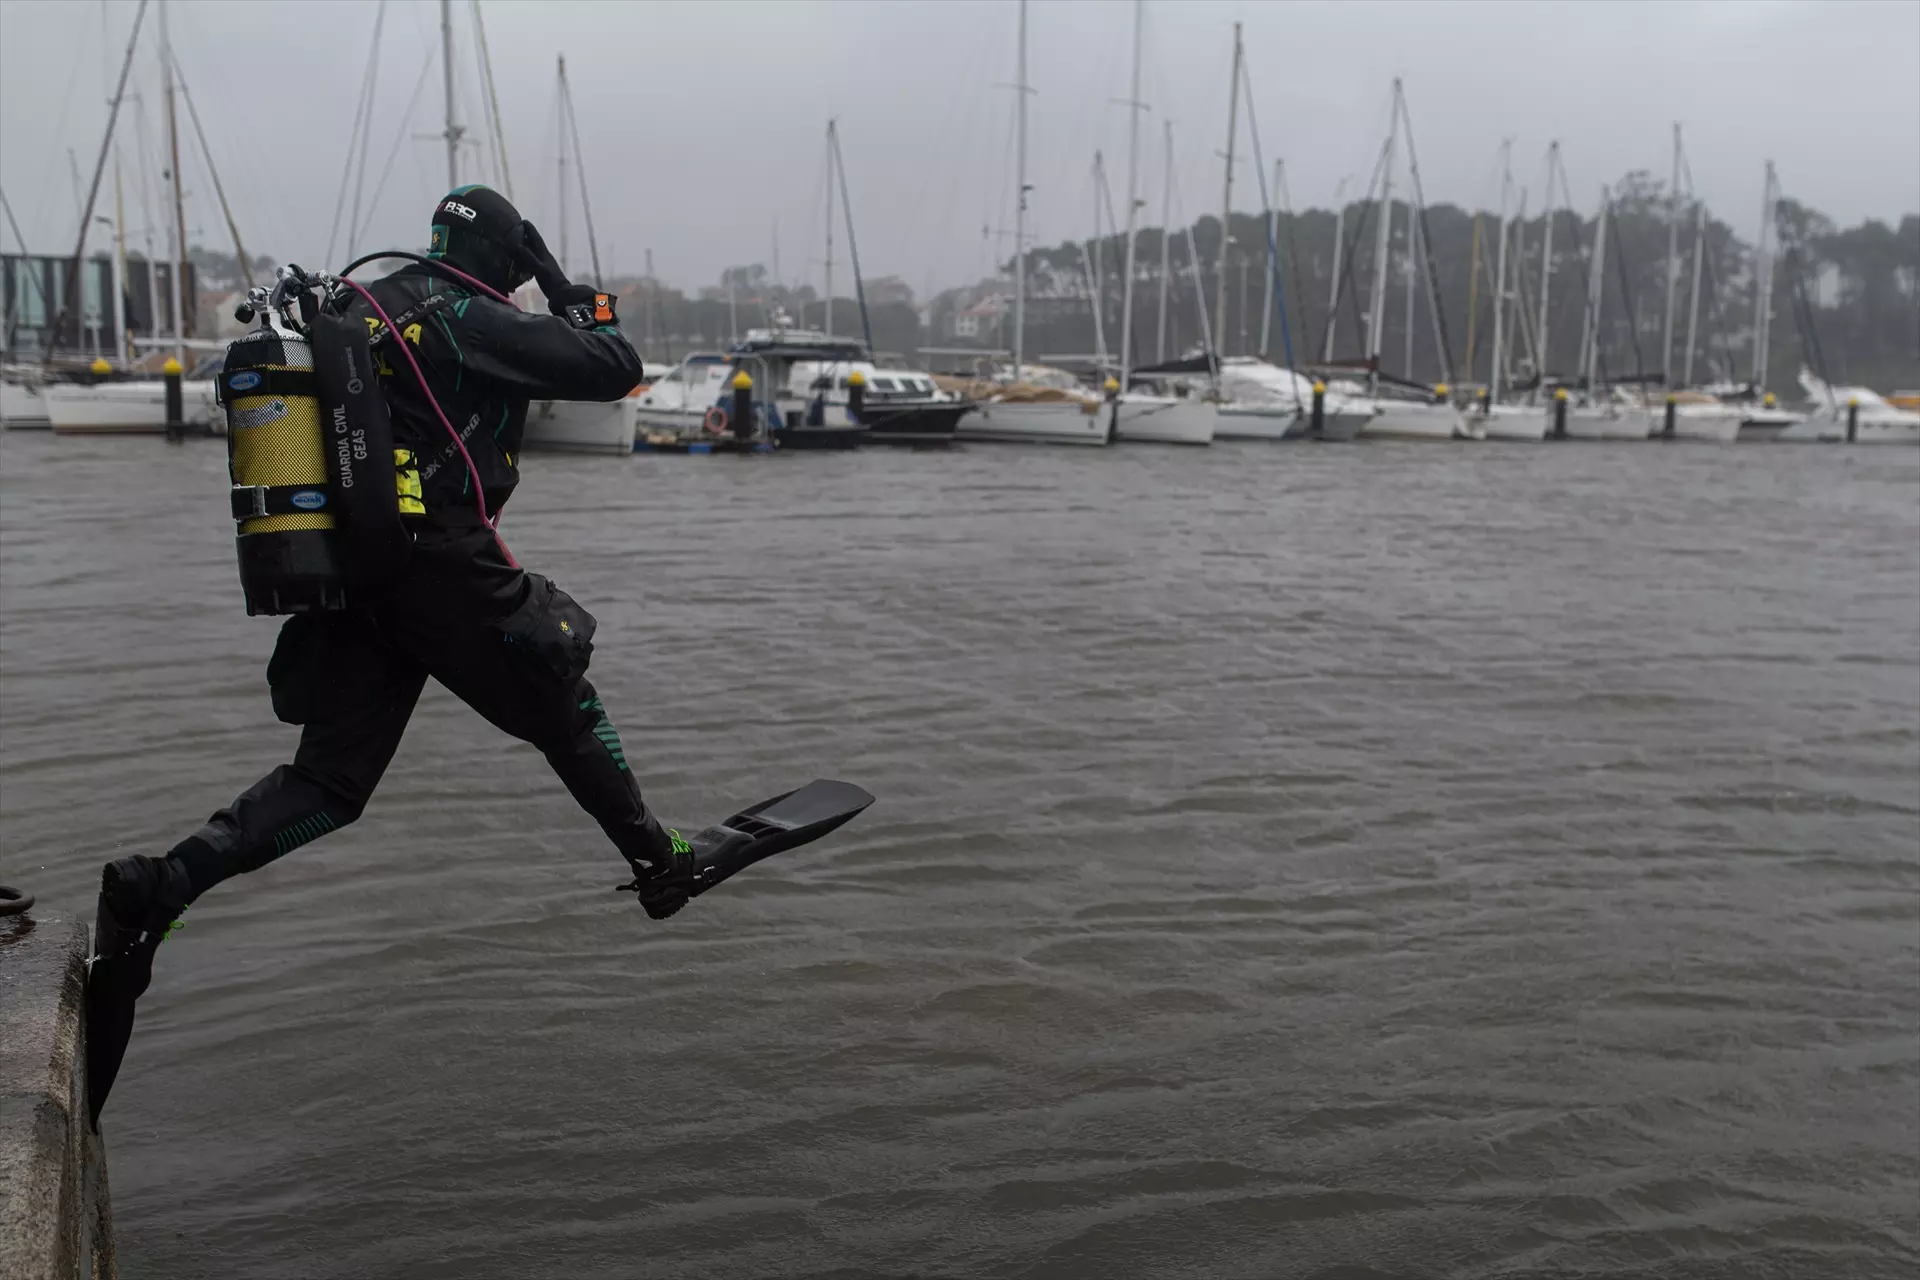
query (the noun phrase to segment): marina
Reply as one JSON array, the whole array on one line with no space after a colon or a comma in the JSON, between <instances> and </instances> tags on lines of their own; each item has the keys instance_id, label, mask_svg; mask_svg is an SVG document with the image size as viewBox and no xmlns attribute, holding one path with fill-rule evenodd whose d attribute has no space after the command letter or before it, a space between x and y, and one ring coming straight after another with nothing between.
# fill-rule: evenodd
<instances>
[{"instance_id":1,"label":"marina","mask_svg":"<svg viewBox=\"0 0 1920 1280\"><path fill-rule=\"evenodd\" d=\"M1920 5L1512 6L1492 0L940 0L904 5L315 0L0 4L0 1268L5 1280L231 1277L1168 1280L1907 1280L1920 1265L1920 410Z\"/></svg>"}]
</instances>

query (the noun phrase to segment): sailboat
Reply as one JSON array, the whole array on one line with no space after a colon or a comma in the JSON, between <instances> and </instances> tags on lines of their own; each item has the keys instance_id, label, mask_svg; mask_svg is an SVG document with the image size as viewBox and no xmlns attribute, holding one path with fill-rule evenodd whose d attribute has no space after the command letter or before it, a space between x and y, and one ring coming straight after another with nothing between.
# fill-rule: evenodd
<instances>
[{"instance_id":1,"label":"sailboat","mask_svg":"<svg viewBox=\"0 0 1920 1280\"><path fill-rule=\"evenodd\" d=\"M1121 388L1111 407L1114 437L1117 441L1201 445L1211 444L1215 428L1216 408L1214 400L1188 395L1157 393L1135 388L1131 375L1133 302L1136 289L1138 126L1141 111L1140 89L1144 0L1135 0L1131 82L1128 102L1129 132L1126 239L1121 330L1119 335ZM1239 23L1235 23L1234 76L1230 93L1228 181L1227 194L1231 198L1231 149L1241 53ZM1224 268L1224 234L1220 261Z\"/></svg>"},{"instance_id":2,"label":"sailboat","mask_svg":"<svg viewBox=\"0 0 1920 1280\"><path fill-rule=\"evenodd\" d=\"M1730 444L1738 438L1743 411L1693 387L1694 358L1697 345L1700 296L1706 245L1707 213L1704 201L1693 191L1690 166L1687 171L1688 193L1693 202L1694 226L1687 328L1682 368L1677 382L1673 377L1672 344L1679 265L1678 248L1681 205L1680 190L1683 156L1681 125L1675 123L1672 183L1669 200L1668 293L1664 334L1663 369L1671 409L1672 439Z\"/></svg>"},{"instance_id":3,"label":"sailboat","mask_svg":"<svg viewBox=\"0 0 1920 1280\"><path fill-rule=\"evenodd\" d=\"M1580 384L1587 389L1581 402L1569 404L1565 417L1565 438L1592 441L1646 440L1652 431L1652 419L1643 406L1632 401L1616 389L1597 385L1599 336L1604 297L1604 271L1607 229L1611 213L1611 189L1603 184L1588 259L1589 274L1586 305L1582 328Z\"/></svg>"},{"instance_id":4,"label":"sailboat","mask_svg":"<svg viewBox=\"0 0 1920 1280\"><path fill-rule=\"evenodd\" d=\"M1479 410L1467 414L1467 423L1484 439L1511 441L1538 441L1544 438L1548 423L1544 411L1536 406L1507 405L1501 402L1506 370L1507 339L1505 321L1509 307L1508 284L1508 255L1510 239L1509 207L1512 185L1511 162L1511 141L1502 143L1502 174L1494 298L1494 334L1486 399ZM1524 198L1521 205L1520 223L1524 224Z\"/></svg>"},{"instance_id":5,"label":"sailboat","mask_svg":"<svg viewBox=\"0 0 1920 1280\"><path fill-rule=\"evenodd\" d=\"M1026 381L1025 344L1028 105L1027 46L1027 0L1019 0L1016 102L1017 157L1013 360L1009 378L982 391L976 412L961 422L955 435L961 440L1104 445L1110 441L1110 415L1101 412L1105 402L1078 389L1039 386Z\"/></svg>"},{"instance_id":6,"label":"sailboat","mask_svg":"<svg viewBox=\"0 0 1920 1280\"><path fill-rule=\"evenodd\" d=\"M1774 164L1770 159L1766 164L1763 185L1763 210L1756 248L1756 261L1754 274L1755 304L1752 344L1752 361L1747 397L1760 396L1759 406L1748 405L1740 423L1737 438L1740 442L1772 442L1780 440L1786 431L1804 421L1807 415L1778 407L1773 393L1766 389L1768 370L1774 277L1770 240L1779 194Z\"/></svg>"},{"instance_id":7,"label":"sailboat","mask_svg":"<svg viewBox=\"0 0 1920 1280\"><path fill-rule=\"evenodd\" d=\"M165 379L145 378L47 383L40 391L45 415L55 433L127 434L164 432L167 426ZM158 6L158 53L164 87L175 232L172 306L175 358L185 365L189 347L183 333L182 263L188 259L180 166L180 143L175 93L185 95L185 85L168 36L166 4ZM215 400L215 381L219 360L215 356L186 372L182 380L182 425L191 433L224 432L224 418ZM139 18L136 14L95 173L94 192L98 190L100 170L108 153L139 35ZM204 155L230 229L235 227L209 153ZM80 242L75 254L76 264L82 256L93 205L91 193L83 212ZM245 271L246 257L235 230L237 255ZM69 285L69 300L77 287ZM205 136L199 135L205 153Z\"/></svg>"},{"instance_id":8,"label":"sailboat","mask_svg":"<svg viewBox=\"0 0 1920 1280\"><path fill-rule=\"evenodd\" d=\"M1383 385L1379 370L1384 331L1386 290L1392 215L1392 178L1399 130L1406 111L1402 83L1397 77L1393 83L1389 132L1383 155L1371 297L1367 321L1367 349L1368 375L1366 393L1377 411L1361 430L1361 438L1423 440L1470 438L1475 434L1452 404L1437 397L1416 400L1381 396ZM1410 229L1417 215L1409 202ZM1409 249L1413 247L1414 237L1410 230Z\"/></svg>"}]
</instances>

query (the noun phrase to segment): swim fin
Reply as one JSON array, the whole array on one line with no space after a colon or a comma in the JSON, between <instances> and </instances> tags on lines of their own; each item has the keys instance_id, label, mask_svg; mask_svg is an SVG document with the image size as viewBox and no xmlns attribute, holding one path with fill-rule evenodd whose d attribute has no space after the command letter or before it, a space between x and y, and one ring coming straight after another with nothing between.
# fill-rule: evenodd
<instances>
[{"instance_id":1,"label":"swim fin","mask_svg":"<svg viewBox=\"0 0 1920 1280\"><path fill-rule=\"evenodd\" d=\"M192 896L184 872L165 859L134 855L105 865L94 930L94 954L87 968L85 993L87 1080L90 1118L95 1128L131 1037L136 1003L150 983L155 952Z\"/></svg>"},{"instance_id":2,"label":"swim fin","mask_svg":"<svg viewBox=\"0 0 1920 1280\"><path fill-rule=\"evenodd\" d=\"M654 918L665 918L691 898L699 896L748 866L773 855L811 842L842 826L873 803L874 797L859 787L840 781L816 780L803 787L765 800L685 839L691 853L691 870L675 876L677 892L662 894L657 880L650 877L619 886L621 890L635 891Z\"/></svg>"}]
</instances>

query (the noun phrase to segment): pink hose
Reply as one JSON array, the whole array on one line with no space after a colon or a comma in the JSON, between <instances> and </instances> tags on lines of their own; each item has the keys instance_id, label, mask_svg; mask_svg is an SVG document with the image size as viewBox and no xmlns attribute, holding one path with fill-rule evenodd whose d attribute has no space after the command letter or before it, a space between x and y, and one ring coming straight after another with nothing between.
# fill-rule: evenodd
<instances>
[{"instance_id":1,"label":"pink hose","mask_svg":"<svg viewBox=\"0 0 1920 1280\"><path fill-rule=\"evenodd\" d=\"M396 328L391 318L367 288L352 280L342 277L342 281L366 300L393 336L395 344L406 358L413 370L428 403L451 437L463 460L474 488L477 510L486 526L497 534L497 517L488 516L483 486L477 468L457 430L452 425L434 396L420 366L402 334ZM505 296L453 268L446 268L499 300L512 304ZM511 564L514 559L503 545L499 544Z\"/></svg>"}]
</instances>

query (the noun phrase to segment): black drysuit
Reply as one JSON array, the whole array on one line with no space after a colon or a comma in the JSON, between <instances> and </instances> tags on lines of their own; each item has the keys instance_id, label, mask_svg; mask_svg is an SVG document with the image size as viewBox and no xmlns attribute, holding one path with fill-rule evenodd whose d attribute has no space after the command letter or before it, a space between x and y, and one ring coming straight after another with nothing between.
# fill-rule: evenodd
<instances>
[{"instance_id":1,"label":"black drysuit","mask_svg":"<svg viewBox=\"0 0 1920 1280\"><path fill-rule=\"evenodd\" d=\"M358 817L391 759L427 677L435 678L502 731L540 748L569 791L632 864L657 866L671 842L645 806L608 716L583 671L593 620L545 578L523 571L476 511L472 475L391 334L373 348L398 445L417 453L427 516L408 518L413 544L408 565L391 587L353 598L344 611L295 615L284 624L267 672L276 716L303 729L293 762L272 771L173 851L198 895L222 879L251 870ZM582 330L559 316L521 312L414 265L369 286L417 359L446 417L460 433L494 515L517 484L516 462L530 399L611 400L625 395L642 376L639 357L614 324ZM434 299L427 312L411 323L405 314ZM353 314L373 316L362 298Z\"/></svg>"}]
</instances>

